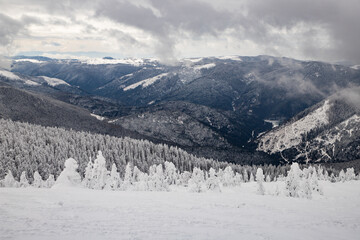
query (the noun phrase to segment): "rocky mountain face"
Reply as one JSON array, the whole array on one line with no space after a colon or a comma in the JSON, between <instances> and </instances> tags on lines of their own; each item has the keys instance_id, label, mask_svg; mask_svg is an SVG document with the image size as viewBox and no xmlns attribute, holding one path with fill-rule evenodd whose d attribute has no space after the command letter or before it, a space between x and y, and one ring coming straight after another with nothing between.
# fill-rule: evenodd
<instances>
[{"instance_id":1,"label":"rocky mountain face","mask_svg":"<svg viewBox=\"0 0 360 240\"><path fill-rule=\"evenodd\" d=\"M345 89L299 114L284 124L262 135L258 139L258 150L266 152L270 154L279 155L284 161L313 162L342 162L349 161L360 158L360 88Z\"/></svg>"},{"instance_id":2,"label":"rocky mountain face","mask_svg":"<svg viewBox=\"0 0 360 240\"><path fill-rule=\"evenodd\" d=\"M51 93L52 97L87 109L97 115L105 117L104 121L150 138L176 145L203 156L237 162L250 161L252 155L256 161L275 159L287 160L295 158L300 161L302 157L293 154L288 156L283 152L290 152L287 147L302 142L303 132L297 133L296 138L283 146L277 144L278 134L266 146L255 141L260 134L271 131L261 137L271 136L273 127L283 123L287 132L288 119L293 118L306 109L322 104L317 113L311 114L298 125L320 125L325 124L324 113L332 106L323 101L340 90L354 86L360 86L360 69L319 62L312 62L266 56L250 57L227 56L229 57L183 59L178 64L169 66L150 59L136 59L118 60L114 59L80 60L67 60L23 58L15 59L12 68L13 73L37 79L41 76L62 80L74 90L56 89L56 94ZM320 160L311 154L311 161ZM31 91L40 91L36 87L32 86ZM270 158L261 152L271 153ZM23 83L27 90L31 88Z\"/></svg>"}]
</instances>

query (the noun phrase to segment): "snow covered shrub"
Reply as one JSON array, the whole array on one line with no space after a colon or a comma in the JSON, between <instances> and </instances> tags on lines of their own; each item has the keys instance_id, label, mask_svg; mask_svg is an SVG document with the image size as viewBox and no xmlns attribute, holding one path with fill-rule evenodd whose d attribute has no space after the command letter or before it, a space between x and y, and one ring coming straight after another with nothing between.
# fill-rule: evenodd
<instances>
[{"instance_id":1,"label":"snow covered shrub","mask_svg":"<svg viewBox=\"0 0 360 240\"><path fill-rule=\"evenodd\" d=\"M356 177L355 176L354 168L347 168L346 171L345 177L346 181L355 180Z\"/></svg>"},{"instance_id":2,"label":"snow covered shrub","mask_svg":"<svg viewBox=\"0 0 360 240\"><path fill-rule=\"evenodd\" d=\"M32 186L36 188L40 188L44 186L44 183L41 176L38 171L35 171L34 173L34 177L33 175L34 179L32 185Z\"/></svg>"},{"instance_id":3,"label":"snow covered shrub","mask_svg":"<svg viewBox=\"0 0 360 240\"><path fill-rule=\"evenodd\" d=\"M20 179L20 187L28 187L30 185L28 180L26 176L26 172L24 170L21 174Z\"/></svg>"},{"instance_id":4,"label":"snow covered shrub","mask_svg":"<svg viewBox=\"0 0 360 240\"><path fill-rule=\"evenodd\" d=\"M209 173L209 175L207 179L206 180L206 188L207 190L216 191L220 192L219 179L217 178L215 170L212 168L210 168Z\"/></svg>"},{"instance_id":5,"label":"snow covered shrub","mask_svg":"<svg viewBox=\"0 0 360 240\"><path fill-rule=\"evenodd\" d=\"M71 158L70 158L65 161L65 167L58 177L53 187L53 188L64 187L74 187L79 186L81 182L81 178L78 172L77 171L78 165L75 159Z\"/></svg>"},{"instance_id":6,"label":"snow covered shrub","mask_svg":"<svg viewBox=\"0 0 360 240\"><path fill-rule=\"evenodd\" d=\"M256 181L258 185L257 192L258 194L263 195L265 194L265 190L263 184L264 180L264 176L262 168L258 168L256 174Z\"/></svg>"},{"instance_id":7,"label":"snow covered shrub","mask_svg":"<svg viewBox=\"0 0 360 240\"><path fill-rule=\"evenodd\" d=\"M15 187L19 187L19 183L17 182L13 176L12 172L9 169L8 172L4 179L3 178L2 185L5 187L11 188Z\"/></svg>"},{"instance_id":8,"label":"snow covered shrub","mask_svg":"<svg viewBox=\"0 0 360 240\"><path fill-rule=\"evenodd\" d=\"M301 185L301 180L302 172L299 167L298 163L293 163L286 179L285 180L285 185L286 195L292 197L300 197Z\"/></svg>"},{"instance_id":9,"label":"snow covered shrub","mask_svg":"<svg viewBox=\"0 0 360 240\"><path fill-rule=\"evenodd\" d=\"M205 188L204 185L204 180L205 182L204 176L204 172L199 168L195 167L191 176L191 178L189 181L189 191L194 192L203 192Z\"/></svg>"}]
</instances>

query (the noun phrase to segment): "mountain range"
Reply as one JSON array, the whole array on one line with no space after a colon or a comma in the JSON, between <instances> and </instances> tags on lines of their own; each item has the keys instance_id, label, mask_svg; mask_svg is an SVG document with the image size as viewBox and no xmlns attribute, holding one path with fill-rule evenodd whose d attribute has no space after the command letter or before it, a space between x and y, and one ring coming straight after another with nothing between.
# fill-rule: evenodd
<instances>
[{"instance_id":1,"label":"mountain range","mask_svg":"<svg viewBox=\"0 0 360 240\"><path fill-rule=\"evenodd\" d=\"M131 59L119 60L110 58L86 60L63 60L40 57L15 57L10 71L0 70L0 80L9 87L26 94L34 94L74 109L74 112L84 113L101 128L94 131L116 135L129 135L177 146L197 155L237 163L262 163L290 161L313 162L325 161L330 162L347 161L359 159L359 115L357 98L360 94L360 70L353 67L313 61L305 61L267 56L247 57L229 56L217 57L183 59L174 65L167 65L152 59ZM108 129L121 129L121 133L113 133ZM84 131L93 131L92 127L85 127ZM22 120L29 121L25 113ZM47 125L57 125L52 122Z\"/></svg>"}]
</instances>

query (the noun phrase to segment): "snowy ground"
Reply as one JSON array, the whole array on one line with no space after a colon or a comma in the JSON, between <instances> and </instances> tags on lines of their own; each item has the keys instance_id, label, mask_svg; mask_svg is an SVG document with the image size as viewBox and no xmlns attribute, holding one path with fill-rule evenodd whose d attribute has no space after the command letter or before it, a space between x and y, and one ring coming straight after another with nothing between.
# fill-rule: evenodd
<instances>
[{"instance_id":1,"label":"snowy ground","mask_svg":"<svg viewBox=\"0 0 360 240\"><path fill-rule=\"evenodd\" d=\"M117 192L82 189L41 189L27 188L23 189L9 188L0 188L0 239L147 239L281 239L299 239L303 240L316 239L359 239L360 233L360 181L352 181L343 183L322 182L325 196L316 195L310 200L267 195L261 196L256 194L256 183L245 183L240 188L230 189L222 192L190 193L181 188L171 192ZM265 183L265 187L268 192L274 191L276 183Z\"/></svg>"}]
</instances>

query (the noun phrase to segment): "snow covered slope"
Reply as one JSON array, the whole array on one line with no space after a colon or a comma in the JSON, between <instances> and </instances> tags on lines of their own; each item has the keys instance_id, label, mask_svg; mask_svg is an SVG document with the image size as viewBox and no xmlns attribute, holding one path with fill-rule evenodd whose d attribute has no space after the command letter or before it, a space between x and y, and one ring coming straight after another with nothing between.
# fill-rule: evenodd
<instances>
[{"instance_id":1,"label":"snow covered slope","mask_svg":"<svg viewBox=\"0 0 360 240\"><path fill-rule=\"evenodd\" d=\"M237 189L230 189L225 192L188 193L181 190L166 192L146 192L100 191L84 189L70 189L0 188L0 239L140 239L161 239L165 240L176 239L229 239L275 240L334 239L357 239L360 234L360 213L359 208L360 184L359 180L342 183L323 182L324 196L319 196L311 200L307 199L296 199L287 197L256 194L256 183L246 183ZM264 183L265 190L269 192L275 191L276 185L283 182Z\"/></svg>"},{"instance_id":2,"label":"snow covered slope","mask_svg":"<svg viewBox=\"0 0 360 240\"><path fill-rule=\"evenodd\" d=\"M42 78L46 81L47 85L48 83L49 85L55 87L53 86L64 85L70 86L69 84L62 80L57 78L52 78L45 76L41 76L41 78Z\"/></svg>"},{"instance_id":3,"label":"snow covered slope","mask_svg":"<svg viewBox=\"0 0 360 240\"><path fill-rule=\"evenodd\" d=\"M327 112L330 107L329 101L325 101L323 105L319 108L302 118L294 122L289 123L280 127L275 130L268 133L260 138L259 143L258 150L271 153L280 152L284 150L295 146L301 143L303 135L318 127L324 126L329 123Z\"/></svg>"},{"instance_id":4,"label":"snow covered slope","mask_svg":"<svg viewBox=\"0 0 360 240\"><path fill-rule=\"evenodd\" d=\"M355 160L360 158L360 149L359 145L360 139L360 106L357 101L360 96L359 87L341 92L329 98L320 104L301 113L290 121L262 135L258 139L258 145L257 150L273 154L279 153L283 160L294 160L306 162L316 162L329 161L333 162L340 161L348 161Z\"/></svg>"}]
</instances>

